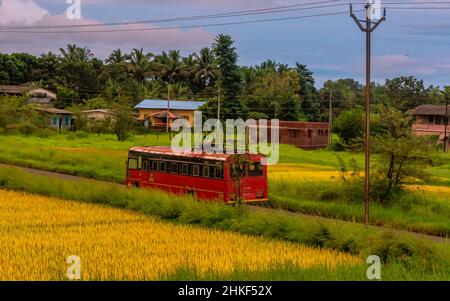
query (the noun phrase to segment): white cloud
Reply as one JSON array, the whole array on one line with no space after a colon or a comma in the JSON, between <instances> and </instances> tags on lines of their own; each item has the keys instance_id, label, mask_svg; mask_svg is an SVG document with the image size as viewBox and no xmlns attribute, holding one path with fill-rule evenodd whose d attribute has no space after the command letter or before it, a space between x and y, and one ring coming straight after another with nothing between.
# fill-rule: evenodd
<instances>
[{"instance_id":1,"label":"white cloud","mask_svg":"<svg viewBox=\"0 0 450 301\"><path fill-rule=\"evenodd\" d=\"M120 29L131 30L127 32L120 32L100 33L96 32L84 33L68 33L72 30L98 30L100 27L80 28L60 28L46 29L50 31L57 31L63 33L0 33L3 43L2 52L29 52L37 55L50 51L55 51L69 43L73 43L90 48L98 56L105 58L110 54L113 49L120 48L125 51L135 48L143 48L147 51L157 52L169 49L179 49L183 52L187 53L199 50L202 47L210 45L215 35L203 29L182 30L178 29L134 31L136 29L150 29L156 27L148 24L120 26ZM19 20L26 20L26 25L47 26L73 25L80 24L100 24L98 20L83 19L79 20L68 20L65 14L59 15L50 15L33 1L3 0L0 10L6 12L10 22L2 25L16 25ZM23 19L21 9L10 9L20 7L24 8L24 4L27 8L27 19ZM108 27L108 29L118 29L118 27Z\"/></svg>"},{"instance_id":2,"label":"white cloud","mask_svg":"<svg viewBox=\"0 0 450 301\"><path fill-rule=\"evenodd\" d=\"M441 63L445 60L443 60L438 63L434 63L428 60L418 59L414 59L407 55L397 54L392 54L388 55L384 55L378 56L374 58L374 65L375 73L379 75L383 74L389 77L395 76L406 75L413 75L417 77L438 76L449 72L450 68L450 64Z\"/></svg>"},{"instance_id":3,"label":"white cloud","mask_svg":"<svg viewBox=\"0 0 450 301\"><path fill-rule=\"evenodd\" d=\"M44 9L39 6L34 2L30 0L2 0L0 6L0 23L5 24L12 23L29 25L41 20L44 16L48 15L48 11Z\"/></svg>"},{"instance_id":4,"label":"white cloud","mask_svg":"<svg viewBox=\"0 0 450 301\"><path fill-rule=\"evenodd\" d=\"M389 70L394 70L405 67L410 66L416 65L416 61L410 57L406 55L398 54L393 54L391 55L386 55L378 56L374 58L374 64L378 69Z\"/></svg>"}]
</instances>

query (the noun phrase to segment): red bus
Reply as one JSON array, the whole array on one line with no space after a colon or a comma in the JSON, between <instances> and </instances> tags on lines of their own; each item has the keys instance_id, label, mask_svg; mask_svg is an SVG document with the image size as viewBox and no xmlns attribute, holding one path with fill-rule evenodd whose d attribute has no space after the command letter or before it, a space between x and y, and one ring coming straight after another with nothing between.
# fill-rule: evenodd
<instances>
[{"instance_id":1,"label":"red bus","mask_svg":"<svg viewBox=\"0 0 450 301\"><path fill-rule=\"evenodd\" d=\"M267 175L267 166L260 164L263 155L244 154L240 155L216 154L197 154L193 152L180 154L176 154L168 147L134 147L129 150L127 164L126 185L144 188L154 188L177 194L191 194L200 199L222 201L226 203L233 203L237 200L244 202L268 202Z\"/></svg>"}]
</instances>

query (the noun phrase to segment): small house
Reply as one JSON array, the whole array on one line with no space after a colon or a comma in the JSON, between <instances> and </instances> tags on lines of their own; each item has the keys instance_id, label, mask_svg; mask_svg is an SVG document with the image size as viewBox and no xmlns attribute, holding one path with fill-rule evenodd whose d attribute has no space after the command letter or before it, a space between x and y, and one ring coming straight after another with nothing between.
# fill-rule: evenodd
<instances>
[{"instance_id":1,"label":"small house","mask_svg":"<svg viewBox=\"0 0 450 301\"><path fill-rule=\"evenodd\" d=\"M433 135L438 136L441 143L448 142L448 133L445 137L447 118L446 109L446 105L438 105L426 104L418 107L413 110L412 114L415 120L412 126L412 130L414 134L419 135Z\"/></svg>"},{"instance_id":2,"label":"small house","mask_svg":"<svg viewBox=\"0 0 450 301\"><path fill-rule=\"evenodd\" d=\"M114 113L109 109L94 109L92 110L87 110L81 111L81 114L85 116L86 116L87 119L93 121L100 121L104 120L108 118L112 118L114 115Z\"/></svg>"},{"instance_id":3,"label":"small house","mask_svg":"<svg viewBox=\"0 0 450 301\"><path fill-rule=\"evenodd\" d=\"M46 89L41 88L32 86L32 85L25 84L23 85L0 85L0 94L3 94L17 96L21 96L25 95L29 97L29 102L41 106L46 106L51 107L57 99L56 94Z\"/></svg>"},{"instance_id":4,"label":"small house","mask_svg":"<svg viewBox=\"0 0 450 301\"><path fill-rule=\"evenodd\" d=\"M175 120L180 119L186 119L192 126L194 121L194 112L200 109L206 102L198 101L166 100L152 99L144 100L134 107L138 112L139 115L138 120L142 122L145 128L152 127L154 128L165 129L168 121L170 127Z\"/></svg>"},{"instance_id":5,"label":"small house","mask_svg":"<svg viewBox=\"0 0 450 301\"><path fill-rule=\"evenodd\" d=\"M60 130L70 130L72 126L72 112L65 110L58 109L54 108L49 108L39 107L35 109L43 116L44 126Z\"/></svg>"},{"instance_id":6,"label":"small house","mask_svg":"<svg viewBox=\"0 0 450 301\"><path fill-rule=\"evenodd\" d=\"M328 147L329 139L329 123L319 122L308 122L286 121L279 121L278 132L279 130L279 143L293 145L303 149L310 150L324 148ZM269 143L272 143L271 138L271 131L275 129L275 126L268 121L266 129L260 125L260 130L266 130L267 132L267 139Z\"/></svg>"}]
</instances>

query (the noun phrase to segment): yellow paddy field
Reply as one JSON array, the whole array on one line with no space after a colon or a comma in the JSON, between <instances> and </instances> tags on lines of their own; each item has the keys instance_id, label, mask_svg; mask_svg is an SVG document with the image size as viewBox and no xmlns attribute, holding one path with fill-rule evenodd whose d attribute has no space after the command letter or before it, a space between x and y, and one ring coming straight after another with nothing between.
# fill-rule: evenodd
<instances>
[{"instance_id":1,"label":"yellow paddy field","mask_svg":"<svg viewBox=\"0 0 450 301\"><path fill-rule=\"evenodd\" d=\"M312 182L332 181L339 177L339 171L329 169L323 166L318 165L298 164L278 164L274 166L269 166L269 171L268 176L269 180L274 181L299 182L298 181ZM418 185L414 184L405 186L408 190L450 196L450 187L446 186ZM360 172L360 176L364 176L364 172Z\"/></svg>"},{"instance_id":2,"label":"yellow paddy field","mask_svg":"<svg viewBox=\"0 0 450 301\"><path fill-rule=\"evenodd\" d=\"M165 223L155 218L132 212L96 205L73 202L52 198L0 190L0 280L66 280L66 272L69 266L65 261L68 256L75 255L80 257L82 280L158 280L172 275L179 269L195 270L198 275L214 274L225 275L236 270L259 271L266 271L279 266L289 265L294 267L305 268L323 266L332 269L342 265L351 265L362 264L360 259L349 254L311 248L302 245L230 233Z\"/></svg>"}]
</instances>

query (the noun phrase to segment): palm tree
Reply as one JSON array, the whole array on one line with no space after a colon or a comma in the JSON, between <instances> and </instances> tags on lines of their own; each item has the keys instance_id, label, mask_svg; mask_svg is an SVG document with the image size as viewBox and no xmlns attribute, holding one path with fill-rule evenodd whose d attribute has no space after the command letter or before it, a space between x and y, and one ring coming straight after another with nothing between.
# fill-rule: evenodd
<instances>
[{"instance_id":1,"label":"palm tree","mask_svg":"<svg viewBox=\"0 0 450 301\"><path fill-rule=\"evenodd\" d=\"M160 69L159 76L163 81L167 83L167 97L168 101L167 112L166 128L166 132L169 132L169 116L171 93L171 85L175 83L176 81L181 80L186 77L187 74L182 63L180 52L177 50L171 50L168 54L164 52L162 54L157 60Z\"/></svg>"},{"instance_id":2,"label":"palm tree","mask_svg":"<svg viewBox=\"0 0 450 301\"><path fill-rule=\"evenodd\" d=\"M277 67L278 64L274 61L269 59L267 61L263 62L258 66L255 67L257 71L263 73L263 74L267 74L267 72L272 72L276 71Z\"/></svg>"},{"instance_id":3,"label":"palm tree","mask_svg":"<svg viewBox=\"0 0 450 301\"><path fill-rule=\"evenodd\" d=\"M94 66L93 62L95 61L93 53L87 47L81 48L74 44L68 44L67 49L61 48L60 49L61 56L59 57L60 63L57 71L60 82L66 87L72 90L77 90L77 93L83 93L83 98L87 98L91 92L97 88L97 71Z\"/></svg>"},{"instance_id":4,"label":"palm tree","mask_svg":"<svg viewBox=\"0 0 450 301\"><path fill-rule=\"evenodd\" d=\"M286 64L279 63L277 66L277 71L280 75L281 74L285 72L290 70L289 66L290 65Z\"/></svg>"},{"instance_id":5,"label":"palm tree","mask_svg":"<svg viewBox=\"0 0 450 301\"><path fill-rule=\"evenodd\" d=\"M180 54L178 50L171 50L167 55L164 51L159 60L160 70L159 75L162 80L167 83L168 87L168 100L170 97L170 85L175 83L176 81L181 80L187 77L188 73L185 68L182 62Z\"/></svg>"},{"instance_id":6,"label":"palm tree","mask_svg":"<svg viewBox=\"0 0 450 301\"><path fill-rule=\"evenodd\" d=\"M119 64L124 63L126 58L124 54L122 53L121 49L117 49L113 51L106 61L106 63L111 64Z\"/></svg>"},{"instance_id":7,"label":"palm tree","mask_svg":"<svg viewBox=\"0 0 450 301\"><path fill-rule=\"evenodd\" d=\"M142 48L140 49L135 48L131 52L127 57L128 65L128 72L138 83L142 83L145 79L151 75L152 71L152 65L150 60L153 55L152 53L145 54Z\"/></svg>"},{"instance_id":8,"label":"palm tree","mask_svg":"<svg viewBox=\"0 0 450 301\"><path fill-rule=\"evenodd\" d=\"M212 52L209 48L206 47L200 50L199 54L194 54L195 59L196 63L196 70L194 78L194 82L201 85L202 87L206 87L209 83L215 80L218 76L219 72Z\"/></svg>"},{"instance_id":9,"label":"palm tree","mask_svg":"<svg viewBox=\"0 0 450 301\"><path fill-rule=\"evenodd\" d=\"M185 84L187 84L189 88L194 89L195 87L194 76L195 78L196 68L197 68L196 63L195 54L191 54L187 56L182 58L182 67L184 72L185 78Z\"/></svg>"},{"instance_id":10,"label":"palm tree","mask_svg":"<svg viewBox=\"0 0 450 301\"><path fill-rule=\"evenodd\" d=\"M67 46L67 50L63 48L59 48L62 55L62 61L69 62L87 62L91 60L94 56L92 52L87 48L86 47L82 48L74 44L68 44Z\"/></svg>"}]
</instances>

